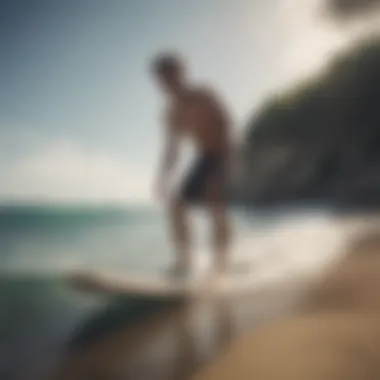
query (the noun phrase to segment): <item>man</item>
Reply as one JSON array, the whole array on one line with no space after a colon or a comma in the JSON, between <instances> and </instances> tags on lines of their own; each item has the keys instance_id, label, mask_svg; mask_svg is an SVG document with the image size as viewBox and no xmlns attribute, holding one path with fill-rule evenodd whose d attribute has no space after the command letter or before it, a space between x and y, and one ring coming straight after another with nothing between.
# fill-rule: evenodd
<instances>
[{"instance_id":1,"label":"man","mask_svg":"<svg viewBox=\"0 0 380 380\"><path fill-rule=\"evenodd\" d=\"M165 148L157 185L158 195L162 198L166 196L170 176L176 162L179 143L184 137L191 140L197 151L197 157L189 174L180 189L179 193L169 204L170 223L176 252L176 260L171 272L175 277L186 278L190 272L191 266L190 243L189 227L187 221L188 206L194 203L202 203L207 209L211 218L213 227L214 271L219 275L226 270L228 255L228 246L230 235L225 195L227 168L230 155L230 120L225 110L221 105L214 93L205 87L193 86L188 82L184 63L176 54L161 54L153 61L153 74L168 97L168 106L165 113Z\"/></svg>"}]
</instances>

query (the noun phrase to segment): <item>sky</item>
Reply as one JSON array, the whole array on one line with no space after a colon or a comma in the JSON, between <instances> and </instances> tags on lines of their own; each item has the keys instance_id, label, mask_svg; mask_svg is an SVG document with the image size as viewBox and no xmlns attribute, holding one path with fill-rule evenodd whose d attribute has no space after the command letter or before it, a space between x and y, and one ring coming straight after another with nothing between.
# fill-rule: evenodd
<instances>
[{"instance_id":1,"label":"sky","mask_svg":"<svg viewBox=\"0 0 380 380\"><path fill-rule=\"evenodd\" d=\"M178 51L187 58L192 79L199 83L205 81L215 86L230 109L235 121L236 136L241 135L246 122L271 94L296 82L322 68L335 52L345 47L362 28L362 24L355 27L338 24L325 15L319 0L131 0L0 0L0 183L0 202L147 202L152 200L151 188L161 147L161 116L163 100L149 72L149 60L159 51L169 49Z\"/></svg>"}]
</instances>

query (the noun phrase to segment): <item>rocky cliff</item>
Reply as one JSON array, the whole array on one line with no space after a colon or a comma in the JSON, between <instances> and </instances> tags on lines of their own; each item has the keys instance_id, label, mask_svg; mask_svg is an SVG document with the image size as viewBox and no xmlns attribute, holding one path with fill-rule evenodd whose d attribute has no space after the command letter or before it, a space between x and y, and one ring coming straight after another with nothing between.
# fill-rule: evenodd
<instances>
[{"instance_id":1,"label":"rocky cliff","mask_svg":"<svg viewBox=\"0 0 380 380\"><path fill-rule=\"evenodd\" d=\"M380 39L374 39L338 56L321 75L300 86L269 100L249 123L242 154L243 160L243 172L238 191L240 199L252 204L312 200L349 205L380 204Z\"/></svg>"}]
</instances>

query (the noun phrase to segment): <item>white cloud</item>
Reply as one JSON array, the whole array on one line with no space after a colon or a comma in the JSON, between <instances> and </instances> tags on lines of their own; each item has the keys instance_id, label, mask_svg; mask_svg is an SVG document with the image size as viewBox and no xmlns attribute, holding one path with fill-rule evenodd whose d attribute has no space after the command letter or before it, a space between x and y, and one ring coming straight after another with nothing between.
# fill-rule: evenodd
<instances>
[{"instance_id":1,"label":"white cloud","mask_svg":"<svg viewBox=\"0 0 380 380\"><path fill-rule=\"evenodd\" d=\"M122 159L114 157L108 154L84 150L75 143L67 141L48 145L27 157L20 158L5 166L0 170L0 178L2 185L0 189L0 198L4 200L29 201L33 200L40 201L77 201L100 202L120 201L121 202L146 201L150 199L150 173L148 168L142 167L138 163L126 162Z\"/></svg>"}]
</instances>

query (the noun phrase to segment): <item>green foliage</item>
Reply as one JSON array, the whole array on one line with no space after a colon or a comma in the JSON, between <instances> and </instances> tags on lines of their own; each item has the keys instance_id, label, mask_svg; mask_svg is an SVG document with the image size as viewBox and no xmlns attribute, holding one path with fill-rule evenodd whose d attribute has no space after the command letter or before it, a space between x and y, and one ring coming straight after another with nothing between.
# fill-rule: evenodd
<instances>
[{"instance_id":1,"label":"green foliage","mask_svg":"<svg viewBox=\"0 0 380 380\"><path fill-rule=\"evenodd\" d=\"M299 195L305 193L305 189L329 188L330 194L338 188L343 189L346 193L350 192L350 181L359 181L368 183L366 176L367 168L380 164L380 38L361 43L353 49L342 54L334 60L321 76L292 89L286 93L271 99L251 121L247 133L246 144L249 160L254 160L256 151L264 146L268 149L268 158L270 158L271 146L292 145L298 162L289 163L286 173L273 171L278 178L282 178L282 189L290 186L290 182L300 168L301 163L304 171L305 162L313 165L313 175L307 176L307 181L298 186ZM255 181L255 172L247 170L247 175ZM370 180L371 184L367 190L373 190L374 181ZM271 178L271 183L278 183ZM380 179L378 191L380 195Z\"/></svg>"}]
</instances>

